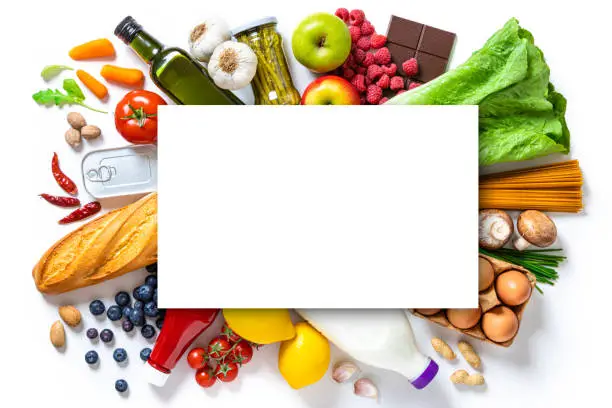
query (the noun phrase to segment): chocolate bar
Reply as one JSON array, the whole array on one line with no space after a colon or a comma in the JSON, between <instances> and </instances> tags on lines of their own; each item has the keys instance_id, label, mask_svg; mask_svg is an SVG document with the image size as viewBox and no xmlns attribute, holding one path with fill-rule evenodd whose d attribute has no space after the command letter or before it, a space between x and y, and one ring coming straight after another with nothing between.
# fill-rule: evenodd
<instances>
[{"instance_id":1,"label":"chocolate bar","mask_svg":"<svg viewBox=\"0 0 612 408\"><path fill-rule=\"evenodd\" d=\"M418 63L419 71L417 75L408 79L414 82L424 83L432 80L445 72L449 61L456 38L456 34L396 16L391 16L387 32L387 46L390 52L392 60L397 66L399 75L405 76L402 68L402 63L411 58L416 58Z\"/></svg>"}]
</instances>

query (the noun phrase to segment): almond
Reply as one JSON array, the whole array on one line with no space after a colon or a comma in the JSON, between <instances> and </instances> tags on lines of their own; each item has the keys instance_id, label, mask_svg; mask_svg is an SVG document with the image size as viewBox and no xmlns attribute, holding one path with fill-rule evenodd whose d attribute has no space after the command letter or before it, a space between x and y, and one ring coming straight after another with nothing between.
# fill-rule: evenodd
<instances>
[{"instance_id":1,"label":"almond","mask_svg":"<svg viewBox=\"0 0 612 408\"><path fill-rule=\"evenodd\" d=\"M68 305L66 306L61 306L59 309L59 314L62 319L65 323L71 327L77 327L81 321L81 314L79 310L73 306Z\"/></svg>"},{"instance_id":2,"label":"almond","mask_svg":"<svg viewBox=\"0 0 612 408\"><path fill-rule=\"evenodd\" d=\"M63 347L65 344L65 332L63 324L58 320L53 323L50 330L50 340L53 345L57 348Z\"/></svg>"}]
</instances>

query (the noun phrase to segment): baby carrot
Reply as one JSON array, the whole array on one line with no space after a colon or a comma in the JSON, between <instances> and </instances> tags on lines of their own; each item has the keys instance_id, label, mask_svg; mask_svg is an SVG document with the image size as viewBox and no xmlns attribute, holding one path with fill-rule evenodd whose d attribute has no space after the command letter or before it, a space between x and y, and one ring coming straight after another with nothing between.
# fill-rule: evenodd
<instances>
[{"instance_id":1,"label":"baby carrot","mask_svg":"<svg viewBox=\"0 0 612 408\"><path fill-rule=\"evenodd\" d=\"M70 50L69 55L72 59L77 60L91 59L95 58L110 57L115 55L115 50L112 43L108 39L104 38L95 40L79 45L75 47Z\"/></svg>"},{"instance_id":2,"label":"baby carrot","mask_svg":"<svg viewBox=\"0 0 612 408\"><path fill-rule=\"evenodd\" d=\"M111 65L103 65L101 72L101 76L105 78L107 81L120 83L121 84L131 86L137 86L141 84L144 78L143 72L137 69L127 68L120 67Z\"/></svg>"},{"instance_id":3,"label":"baby carrot","mask_svg":"<svg viewBox=\"0 0 612 408\"><path fill-rule=\"evenodd\" d=\"M77 70L76 73L77 76L81 81L98 99L102 100L108 95L108 91L105 85L88 73L82 70Z\"/></svg>"}]
</instances>

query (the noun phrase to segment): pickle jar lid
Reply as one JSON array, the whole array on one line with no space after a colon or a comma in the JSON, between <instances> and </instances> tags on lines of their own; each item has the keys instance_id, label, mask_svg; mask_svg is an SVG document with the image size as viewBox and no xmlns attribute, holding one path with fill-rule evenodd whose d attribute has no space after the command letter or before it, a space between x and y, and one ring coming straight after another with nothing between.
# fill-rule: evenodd
<instances>
[{"instance_id":1,"label":"pickle jar lid","mask_svg":"<svg viewBox=\"0 0 612 408\"><path fill-rule=\"evenodd\" d=\"M259 19L247 24L238 27L232 30L232 36L236 36L246 31L262 26L272 24L277 24L278 22L277 17L265 17L260 19Z\"/></svg>"}]
</instances>

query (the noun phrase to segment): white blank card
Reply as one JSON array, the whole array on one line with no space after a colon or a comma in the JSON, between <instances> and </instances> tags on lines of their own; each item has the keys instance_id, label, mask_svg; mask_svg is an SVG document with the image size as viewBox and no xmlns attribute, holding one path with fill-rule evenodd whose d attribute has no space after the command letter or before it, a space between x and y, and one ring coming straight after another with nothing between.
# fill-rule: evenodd
<instances>
[{"instance_id":1,"label":"white blank card","mask_svg":"<svg viewBox=\"0 0 612 408\"><path fill-rule=\"evenodd\" d=\"M407 308L478 307L477 233L478 193L478 111L476 106L311 106L275 107L253 106L163 106L159 115L159 303L164 308Z\"/></svg>"}]
</instances>

